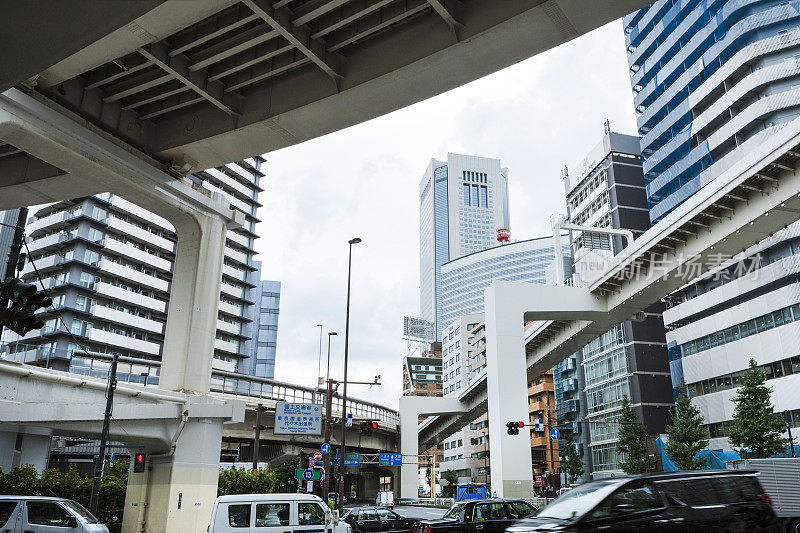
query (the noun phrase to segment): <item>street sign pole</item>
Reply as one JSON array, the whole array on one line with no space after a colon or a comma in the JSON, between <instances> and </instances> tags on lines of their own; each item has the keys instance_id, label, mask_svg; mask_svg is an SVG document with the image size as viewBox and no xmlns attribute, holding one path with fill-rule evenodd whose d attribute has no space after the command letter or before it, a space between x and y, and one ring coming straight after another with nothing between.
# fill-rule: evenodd
<instances>
[{"instance_id":1,"label":"street sign pole","mask_svg":"<svg viewBox=\"0 0 800 533\"><path fill-rule=\"evenodd\" d=\"M325 468L330 468L330 444L332 429L332 400L333 380L327 379L326 406L325 428L324 437L324 443L329 444L323 451L323 464ZM325 476L323 483L323 499L327 505L330 482L329 479L332 476Z\"/></svg>"}]
</instances>

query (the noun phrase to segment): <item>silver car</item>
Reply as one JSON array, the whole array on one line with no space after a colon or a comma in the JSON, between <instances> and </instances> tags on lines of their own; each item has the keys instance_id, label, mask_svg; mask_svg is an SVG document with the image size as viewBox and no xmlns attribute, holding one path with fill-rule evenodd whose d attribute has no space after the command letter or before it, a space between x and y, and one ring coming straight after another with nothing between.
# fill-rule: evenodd
<instances>
[{"instance_id":1,"label":"silver car","mask_svg":"<svg viewBox=\"0 0 800 533\"><path fill-rule=\"evenodd\" d=\"M29 496L10 496L2 495L0 499L0 531L11 533L108 533L109 529L80 504L72 500L60 498Z\"/></svg>"}]
</instances>

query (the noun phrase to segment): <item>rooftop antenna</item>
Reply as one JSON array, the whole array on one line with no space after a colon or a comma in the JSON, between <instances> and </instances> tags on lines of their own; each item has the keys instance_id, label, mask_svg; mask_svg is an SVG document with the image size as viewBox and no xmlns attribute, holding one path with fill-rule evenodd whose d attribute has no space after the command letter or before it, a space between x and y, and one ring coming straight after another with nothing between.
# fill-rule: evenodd
<instances>
[{"instance_id":1,"label":"rooftop antenna","mask_svg":"<svg viewBox=\"0 0 800 533\"><path fill-rule=\"evenodd\" d=\"M604 123L604 134L608 134L611 133L611 128L609 119L606 119Z\"/></svg>"}]
</instances>

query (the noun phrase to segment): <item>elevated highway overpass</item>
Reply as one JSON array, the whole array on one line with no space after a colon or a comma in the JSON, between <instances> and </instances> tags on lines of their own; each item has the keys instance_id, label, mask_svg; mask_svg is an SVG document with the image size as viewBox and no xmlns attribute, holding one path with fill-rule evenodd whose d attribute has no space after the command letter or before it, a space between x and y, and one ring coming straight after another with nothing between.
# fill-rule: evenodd
<instances>
[{"instance_id":1,"label":"elevated highway overpass","mask_svg":"<svg viewBox=\"0 0 800 533\"><path fill-rule=\"evenodd\" d=\"M500 496L524 495L532 489L531 471L519 459L530 455L529 439L505 434L505 421L528 420L527 383L622 321L633 318L644 309L720 263L718 257L732 257L800 219L800 120L794 120L734 163L717 162L717 173L707 185L615 256L598 279L584 287L539 285L519 282L495 282L485 291L487 359L486 371L459 394L441 398L400 399L401 423L405 429L422 414L431 415L413 432L402 432L401 452L409 454L431 447L485 412L489 414L492 484ZM402 497L409 497L417 487L402 483ZM525 322L540 321L537 325L524 332Z\"/></svg>"},{"instance_id":2,"label":"elevated highway overpass","mask_svg":"<svg viewBox=\"0 0 800 533\"><path fill-rule=\"evenodd\" d=\"M549 49L646 5L649 0L609 0L593 2L589 10L584 0L286 0L155 0L102 2L40 0L0 4L0 33L5 51L0 66L0 210L106 192L117 194L171 221L178 235L175 269L164 340L160 388L183 395L200 405L233 405L211 397L212 361L226 228L242 225L243 219L222 194L205 192L186 176L192 172L295 144L384 114L441 93ZM216 485L216 472L206 460L219 443L226 417L190 417L174 452L161 457L159 473L150 480L131 474L129 498L147 497L149 505L126 531L147 524L146 531L204 531ZM24 377L0 373L0 390L9 391ZM33 403L44 388L21 388ZM183 411L175 407L171 429L184 421ZM184 506L176 511L173 504L185 485ZM201 452L191 455L192 445L206 442ZM25 410L16 411L24 424Z\"/></svg>"}]
</instances>

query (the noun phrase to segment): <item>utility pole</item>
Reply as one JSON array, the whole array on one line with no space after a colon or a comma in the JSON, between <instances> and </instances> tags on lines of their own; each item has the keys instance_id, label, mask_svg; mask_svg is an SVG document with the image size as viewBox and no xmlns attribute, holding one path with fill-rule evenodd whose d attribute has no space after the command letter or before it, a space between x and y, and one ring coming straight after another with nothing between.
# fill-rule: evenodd
<instances>
[{"instance_id":1,"label":"utility pole","mask_svg":"<svg viewBox=\"0 0 800 533\"><path fill-rule=\"evenodd\" d=\"M256 417L254 429L255 431L254 439L253 452L252 471L255 472L258 470L258 464L260 445L260 431L264 428L261 423L262 404L258 403L256 410Z\"/></svg>"},{"instance_id":2,"label":"utility pole","mask_svg":"<svg viewBox=\"0 0 800 533\"><path fill-rule=\"evenodd\" d=\"M12 242L9 253L3 278L0 281L3 281L9 278L14 278L18 267L20 252L23 243L24 227L28 214L28 208L24 207L19 209L17 221ZM0 298L0 315L8 308L8 298ZM2 323L0 323L0 334L2 334Z\"/></svg>"},{"instance_id":3,"label":"utility pole","mask_svg":"<svg viewBox=\"0 0 800 533\"><path fill-rule=\"evenodd\" d=\"M788 435L790 448L791 452L791 456L794 458L796 457L791 430L792 421L791 420L791 415L788 410L784 410L784 417L786 421L787 425Z\"/></svg>"},{"instance_id":4,"label":"utility pole","mask_svg":"<svg viewBox=\"0 0 800 533\"><path fill-rule=\"evenodd\" d=\"M112 414L114 393L117 385L117 368L119 355L115 352L112 362L109 374L106 396L107 399L101 436L99 454L96 459L90 501L90 512L96 515L99 501L99 491L102 476L110 423L110 419Z\"/></svg>"},{"instance_id":5,"label":"utility pole","mask_svg":"<svg viewBox=\"0 0 800 533\"><path fill-rule=\"evenodd\" d=\"M326 381L326 408L325 425L324 442L330 446L331 435L332 431L332 403L333 381L329 377ZM323 499L327 505L331 474L333 470L330 459L330 452L323 453L323 463L326 473L323 482ZM329 342L330 344L330 335Z\"/></svg>"},{"instance_id":6,"label":"utility pole","mask_svg":"<svg viewBox=\"0 0 800 533\"><path fill-rule=\"evenodd\" d=\"M548 437L550 452L551 472L550 481L551 489L555 490L555 484L553 481L555 474L554 460L553 441L548 431L547 439ZM547 407L548 425L548 429L553 429L552 422L550 406L550 400L548 395L547 400Z\"/></svg>"}]
</instances>

